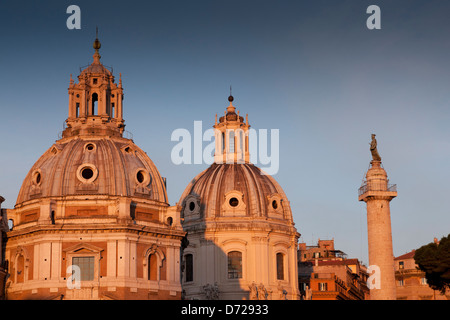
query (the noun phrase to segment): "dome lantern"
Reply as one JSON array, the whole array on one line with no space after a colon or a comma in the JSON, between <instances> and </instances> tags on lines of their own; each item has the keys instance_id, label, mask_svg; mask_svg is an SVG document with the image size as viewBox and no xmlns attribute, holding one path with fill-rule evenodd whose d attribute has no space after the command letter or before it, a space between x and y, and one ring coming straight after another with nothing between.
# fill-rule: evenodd
<instances>
[{"instance_id":1,"label":"dome lantern","mask_svg":"<svg viewBox=\"0 0 450 320\"><path fill-rule=\"evenodd\" d=\"M123 96L122 79L120 79L119 85L116 84L112 72L100 62L100 56L99 51L101 44L98 38L98 31L93 46L95 52L93 56L93 61L90 65L83 69L78 77L78 84L71 78L68 90L69 98L69 113L66 122L66 127L62 134L63 137L97 134L101 133L110 136L122 136L125 126L123 118Z\"/></svg>"},{"instance_id":2,"label":"dome lantern","mask_svg":"<svg viewBox=\"0 0 450 320\"><path fill-rule=\"evenodd\" d=\"M250 126L247 118L245 123L244 118L240 116L238 110L236 114L236 109L233 105L234 98L230 91L230 96L228 97L229 105L226 110L224 116L219 118L219 123L216 122L214 126L215 132L215 151L214 162L219 164L224 163L250 163L249 144L249 130Z\"/></svg>"}]
</instances>

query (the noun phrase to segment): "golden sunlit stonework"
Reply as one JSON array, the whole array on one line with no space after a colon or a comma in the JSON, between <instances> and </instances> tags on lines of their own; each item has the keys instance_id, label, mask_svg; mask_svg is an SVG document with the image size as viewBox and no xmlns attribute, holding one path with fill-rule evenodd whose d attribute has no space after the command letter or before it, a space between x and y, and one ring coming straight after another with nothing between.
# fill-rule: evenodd
<instances>
[{"instance_id":1,"label":"golden sunlit stonework","mask_svg":"<svg viewBox=\"0 0 450 320\"><path fill-rule=\"evenodd\" d=\"M249 162L248 145L248 138L245 134L249 127L248 121L236 114L232 95L229 99L230 104L225 113L214 126L216 130L215 149L215 162L207 169L194 178L182 194L179 203L182 207L181 218L184 230L188 233L189 245L183 250L184 264L183 289L187 299L204 299L211 296L222 299L243 299L260 300L299 299L297 264L297 243L300 235L294 226L292 214L288 199L279 184L271 177Z\"/></svg>"},{"instance_id":2,"label":"golden sunlit stonework","mask_svg":"<svg viewBox=\"0 0 450 320\"><path fill-rule=\"evenodd\" d=\"M34 164L23 181L14 209L4 210L13 226L5 229L7 241L4 254L3 280L7 299L256 299L299 299L297 268L297 243L300 235L295 228L289 202L282 189L274 179L250 163L247 132L250 126L235 110L231 96L224 116L215 122L216 136L215 163L191 181L176 206L169 206L165 183L151 159L130 139L124 137L123 90L121 78L117 84L112 72L100 62L100 41L95 39L93 63L82 70L76 82L70 76L68 117L62 135Z\"/></svg>"},{"instance_id":3,"label":"golden sunlit stonework","mask_svg":"<svg viewBox=\"0 0 450 320\"><path fill-rule=\"evenodd\" d=\"M122 116L123 90L121 80L116 84L111 71L101 64L99 52L100 42L96 39L93 63L82 71L76 84L71 78L69 89L69 112L62 138L55 142L35 163L23 181L14 210L8 210L8 218L15 223L8 235L5 258L9 263L9 277L6 284L7 299L181 299L180 270L180 246L184 235L178 214L174 207L169 207L164 180L151 160L132 140L123 137L124 123ZM78 265L81 287L77 288L76 275L72 276L71 265Z\"/></svg>"}]
</instances>

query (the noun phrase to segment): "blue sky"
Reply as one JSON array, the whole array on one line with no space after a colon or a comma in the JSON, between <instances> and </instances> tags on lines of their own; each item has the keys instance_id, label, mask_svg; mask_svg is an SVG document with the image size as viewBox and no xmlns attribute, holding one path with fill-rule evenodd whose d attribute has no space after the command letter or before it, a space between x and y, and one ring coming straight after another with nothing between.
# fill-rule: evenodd
<instances>
[{"instance_id":1,"label":"blue sky","mask_svg":"<svg viewBox=\"0 0 450 320\"><path fill-rule=\"evenodd\" d=\"M228 104L229 86L233 87L234 104L242 114L248 113L250 123L254 129L280 129L280 170L274 177L284 189L290 201L296 227L302 235L301 241L311 245L322 239L334 238L336 248L367 263L367 234L365 204L357 201L357 192L371 160L369 145L371 133L376 133L383 164L392 183L398 184L398 197L391 202L394 255L398 256L449 233L450 219L446 199L450 193L448 161L450 157L449 101L450 73L449 55L450 5L447 1L249 1L192 0L184 1L5 1L0 4L0 121L0 194L6 199L3 208L13 208L23 179L33 164L56 140L67 116L69 76L77 77L81 67L92 62L95 27L99 27L102 63L113 67L116 78L121 71L125 93L124 114L127 130L131 132L135 141L154 161L163 177L167 177L169 201L175 205L189 181L208 165L174 165L169 157L175 144L170 138L174 129L183 128L193 132L194 121L203 121L204 130L213 125L215 114L222 115ZM68 30L66 9L71 3L81 7L81 30ZM367 30L367 6L375 4L381 8L381 30Z\"/></svg>"}]
</instances>

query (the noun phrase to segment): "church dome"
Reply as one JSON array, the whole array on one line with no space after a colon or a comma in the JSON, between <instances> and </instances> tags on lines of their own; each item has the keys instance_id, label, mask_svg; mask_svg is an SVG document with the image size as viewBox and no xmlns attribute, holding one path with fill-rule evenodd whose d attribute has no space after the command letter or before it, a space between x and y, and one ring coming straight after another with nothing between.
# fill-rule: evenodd
<instances>
[{"instance_id":1,"label":"church dome","mask_svg":"<svg viewBox=\"0 0 450 320\"><path fill-rule=\"evenodd\" d=\"M289 202L283 190L273 177L263 173L261 169L250 163L240 164L214 164L194 178L182 194L180 201L186 222L190 220L195 220L195 216L200 219L231 217L254 218L271 218L288 222L293 221Z\"/></svg>"},{"instance_id":2,"label":"church dome","mask_svg":"<svg viewBox=\"0 0 450 320\"><path fill-rule=\"evenodd\" d=\"M182 216L184 215L185 226L189 225L189 220L194 223L198 219L238 217L242 221L241 217L249 220L261 218L294 225L289 202L283 190L273 177L267 174L250 162L249 147L249 124L247 115L245 122L233 105L234 98L230 93L229 104L223 117L217 123L217 115L215 126L215 146L214 163L192 180L185 190L180 199L179 203L182 207Z\"/></svg>"},{"instance_id":3,"label":"church dome","mask_svg":"<svg viewBox=\"0 0 450 320\"><path fill-rule=\"evenodd\" d=\"M76 196L92 195L106 198L111 197L131 197L155 201L166 206L168 201L164 182L152 160L132 140L123 137L124 130L123 107L123 91L121 77L118 84L114 82L112 74L100 61L101 57L98 50L101 46L97 38L94 43L95 52L93 56L94 60L91 65L84 69L78 77L80 83L75 83L71 78L68 90L69 96L69 113L61 139L55 142L38 160L31 169L24 180L17 199L16 207L30 200L43 198L62 199L69 197L79 199L83 198ZM105 73L110 76L98 76L99 73Z\"/></svg>"},{"instance_id":4,"label":"church dome","mask_svg":"<svg viewBox=\"0 0 450 320\"><path fill-rule=\"evenodd\" d=\"M101 195L143 198L160 202L167 203L167 197L164 183L156 167L148 156L131 140L123 138L115 138L91 136L60 139L38 159L25 178L18 196L16 206L33 199L40 198L91 195Z\"/></svg>"}]
</instances>

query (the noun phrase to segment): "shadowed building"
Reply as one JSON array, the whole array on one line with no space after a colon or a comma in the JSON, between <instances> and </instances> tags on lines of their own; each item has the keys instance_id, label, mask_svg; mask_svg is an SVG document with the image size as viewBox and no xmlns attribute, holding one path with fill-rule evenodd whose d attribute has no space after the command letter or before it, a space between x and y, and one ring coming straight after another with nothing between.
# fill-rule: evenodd
<instances>
[{"instance_id":1,"label":"shadowed building","mask_svg":"<svg viewBox=\"0 0 450 320\"><path fill-rule=\"evenodd\" d=\"M9 229L8 227L6 209L1 209L1 204L5 199L0 195L0 300L5 300L5 285L8 274L8 264L5 259L4 248L6 244L6 234Z\"/></svg>"},{"instance_id":2,"label":"shadowed building","mask_svg":"<svg viewBox=\"0 0 450 320\"><path fill-rule=\"evenodd\" d=\"M9 216L14 222L14 227L8 234L6 257L10 263L10 275L7 285L7 299L181 299L179 262L181 241L184 235L176 209L169 207L164 181L151 159L130 139L124 138L123 102L123 91L121 78L117 84L112 72L100 62L100 43L97 38L94 43L95 51L92 64L82 70L76 84L71 76L69 88L69 113L61 139L57 140L35 163L23 181L14 210L10 210Z\"/></svg>"},{"instance_id":3,"label":"shadowed building","mask_svg":"<svg viewBox=\"0 0 450 320\"><path fill-rule=\"evenodd\" d=\"M233 97L229 96L229 105L224 115L215 124L215 147L214 164L194 178L184 191L180 199L182 223L190 244L183 250L183 278L182 283L186 299L290 299L299 299L297 276L297 245L299 234L295 228L288 199L279 184L269 175L264 174L259 168L250 163L248 134L249 126L248 119L241 118L233 105Z\"/></svg>"}]
</instances>

